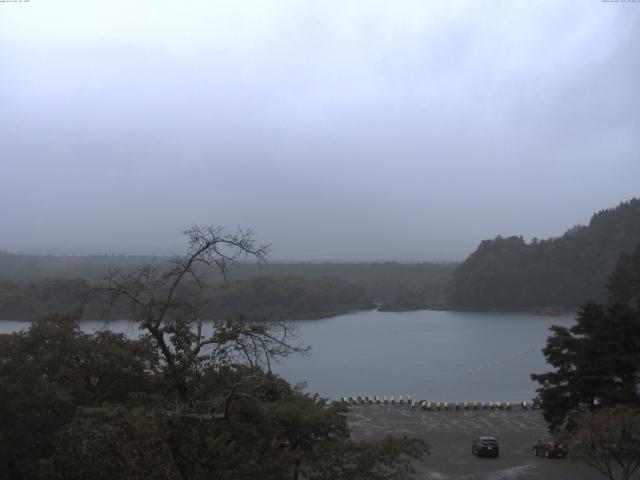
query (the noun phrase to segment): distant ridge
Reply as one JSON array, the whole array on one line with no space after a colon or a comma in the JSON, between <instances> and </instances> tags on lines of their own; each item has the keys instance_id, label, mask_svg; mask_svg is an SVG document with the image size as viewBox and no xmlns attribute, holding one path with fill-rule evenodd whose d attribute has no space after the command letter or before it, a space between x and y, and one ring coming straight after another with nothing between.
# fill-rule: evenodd
<instances>
[{"instance_id":1,"label":"distant ridge","mask_svg":"<svg viewBox=\"0 0 640 480\"><path fill-rule=\"evenodd\" d=\"M607 278L621 254L631 253L640 242L640 199L634 198L629 201L620 203L617 207L599 211L592 216L588 226L576 225L560 237L526 243L521 236L499 237L482 241L476 250L455 270L447 287L448 302L451 307L462 309L527 309L551 307L573 308L590 299L598 301L603 299Z\"/></svg>"}]
</instances>

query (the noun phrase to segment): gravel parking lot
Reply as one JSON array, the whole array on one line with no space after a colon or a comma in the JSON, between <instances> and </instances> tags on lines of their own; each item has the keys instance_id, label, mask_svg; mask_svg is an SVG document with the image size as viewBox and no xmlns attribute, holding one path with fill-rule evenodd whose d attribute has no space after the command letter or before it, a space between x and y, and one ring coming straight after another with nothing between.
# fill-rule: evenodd
<instances>
[{"instance_id":1,"label":"gravel parking lot","mask_svg":"<svg viewBox=\"0 0 640 480\"><path fill-rule=\"evenodd\" d=\"M539 411L521 410L424 411L401 405L356 405L351 407L349 422L354 439L379 439L387 433L404 434L425 439L431 446L431 454L416 466L418 479L439 480L502 480L513 479L578 480L603 480L603 476L577 459L546 459L533 456L533 443L546 433L546 425ZM500 458L478 458L471 455L471 442L479 435L495 436L500 444Z\"/></svg>"}]
</instances>

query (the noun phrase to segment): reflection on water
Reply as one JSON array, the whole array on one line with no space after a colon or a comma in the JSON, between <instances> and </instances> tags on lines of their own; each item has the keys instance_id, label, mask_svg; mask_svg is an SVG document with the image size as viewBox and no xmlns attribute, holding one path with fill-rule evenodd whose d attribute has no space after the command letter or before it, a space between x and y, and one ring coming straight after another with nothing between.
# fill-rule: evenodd
<instances>
[{"instance_id":1,"label":"reflection on water","mask_svg":"<svg viewBox=\"0 0 640 480\"><path fill-rule=\"evenodd\" d=\"M545 317L516 313L443 312L436 311L389 312L365 311L326 319L295 322L302 342L312 347L309 357L296 356L276 364L273 369L292 382L307 381L308 390L332 398L354 395L409 395L416 400L425 399L436 401L484 401L495 400L516 402L531 399L535 393L536 384L530 380L530 374L549 370L541 352L552 324L571 325L574 321L572 317ZM126 321L110 321L109 329L136 337L139 329ZM0 322L0 332L10 332L28 327L24 322ZM83 330L90 332L106 328L102 320L82 323Z\"/></svg>"}]
</instances>

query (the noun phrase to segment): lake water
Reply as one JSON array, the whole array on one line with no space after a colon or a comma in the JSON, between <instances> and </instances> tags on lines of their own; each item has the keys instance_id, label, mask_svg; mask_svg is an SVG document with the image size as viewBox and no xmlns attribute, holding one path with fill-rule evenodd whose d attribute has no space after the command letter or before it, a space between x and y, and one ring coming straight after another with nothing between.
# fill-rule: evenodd
<instances>
[{"instance_id":1,"label":"lake water","mask_svg":"<svg viewBox=\"0 0 640 480\"><path fill-rule=\"evenodd\" d=\"M554 324L569 326L574 323L573 317L544 317L518 313L491 313L436 311L392 312L363 311L320 320L295 321L302 342L312 347L308 357L296 356L276 364L273 369L292 382L307 381L309 391L331 398L355 395L410 395L414 400L425 399L433 401L505 401L518 402L533 398L537 384L530 380L530 373L540 373L550 370L541 352L549 333L548 327ZM138 332L125 321L110 322L111 329L135 336ZM15 331L27 326L20 322L0 322L0 333ZM104 322L82 322L85 332L104 328Z\"/></svg>"}]
</instances>

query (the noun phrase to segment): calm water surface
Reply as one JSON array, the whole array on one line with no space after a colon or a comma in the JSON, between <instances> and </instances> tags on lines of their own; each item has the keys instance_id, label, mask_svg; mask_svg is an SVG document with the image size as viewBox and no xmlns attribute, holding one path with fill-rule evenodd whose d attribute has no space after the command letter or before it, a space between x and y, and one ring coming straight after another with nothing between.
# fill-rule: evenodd
<instances>
[{"instance_id":1,"label":"calm water surface","mask_svg":"<svg viewBox=\"0 0 640 480\"><path fill-rule=\"evenodd\" d=\"M295 322L302 342L312 347L308 357L295 356L275 365L273 369L292 382L307 381L309 391L331 398L354 395L409 395L416 400L425 399L436 401L515 401L530 400L535 394L536 384L530 380L530 374L549 370L541 351L549 334L548 327L554 324L568 326L574 323L573 317L544 317L518 313L485 313L440 311L392 312L364 311L326 319ZM136 336L138 331L125 321L110 322L110 329ZM0 322L0 332L16 331L28 325L20 322ZM104 322L82 322L85 332L104 328Z\"/></svg>"},{"instance_id":2,"label":"calm water surface","mask_svg":"<svg viewBox=\"0 0 640 480\"><path fill-rule=\"evenodd\" d=\"M331 398L354 395L410 395L415 399L427 399L437 401L516 401L529 400L534 396L537 384L530 380L530 373L546 372L549 368L541 352L549 333L548 327L554 324L569 326L575 322L572 317L546 317L515 313L492 313L421 311L403 313L367 311L321 320L297 322L301 339L311 347L311 355L307 358L289 359L275 368L290 381L307 381L309 390Z\"/></svg>"}]
</instances>

